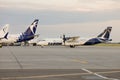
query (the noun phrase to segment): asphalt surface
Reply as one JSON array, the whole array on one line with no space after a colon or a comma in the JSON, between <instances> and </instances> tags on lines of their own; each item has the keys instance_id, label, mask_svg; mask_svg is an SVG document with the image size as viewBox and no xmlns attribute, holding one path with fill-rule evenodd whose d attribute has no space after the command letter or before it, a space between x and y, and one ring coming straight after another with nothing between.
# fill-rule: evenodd
<instances>
[{"instance_id":1,"label":"asphalt surface","mask_svg":"<svg viewBox=\"0 0 120 80\"><path fill-rule=\"evenodd\" d=\"M82 46L74 48L72 48L61 46L46 46L42 48L38 46L34 47L35 46L14 46L12 47L6 47L0 48L0 80L120 80L120 47L104 47L86 46Z\"/></svg>"}]
</instances>

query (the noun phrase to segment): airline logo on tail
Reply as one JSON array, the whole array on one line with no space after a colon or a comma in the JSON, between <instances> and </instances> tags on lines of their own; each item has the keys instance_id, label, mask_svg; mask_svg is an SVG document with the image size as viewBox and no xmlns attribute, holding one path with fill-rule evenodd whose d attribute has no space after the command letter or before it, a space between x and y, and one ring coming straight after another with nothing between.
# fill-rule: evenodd
<instances>
[{"instance_id":1,"label":"airline logo on tail","mask_svg":"<svg viewBox=\"0 0 120 80\"><path fill-rule=\"evenodd\" d=\"M39 20L37 19L32 23L30 28L33 34L35 34L37 26Z\"/></svg>"},{"instance_id":2,"label":"airline logo on tail","mask_svg":"<svg viewBox=\"0 0 120 80\"><path fill-rule=\"evenodd\" d=\"M110 35L112 28L113 27L107 27L102 33L97 36L98 37L104 39L109 40Z\"/></svg>"},{"instance_id":3,"label":"airline logo on tail","mask_svg":"<svg viewBox=\"0 0 120 80\"><path fill-rule=\"evenodd\" d=\"M0 39L6 38L7 39L8 32L9 26L9 24L6 24L0 31Z\"/></svg>"},{"instance_id":4,"label":"airline logo on tail","mask_svg":"<svg viewBox=\"0 0 120 80\"><path fill-rule=\"evenodd\" d=\"M28 36L33 35L34 35L36 31L37 25L39 20L37 19L34 20L34 21L30 26L23 34L26 35L30 35Z\"/></svg>"},{"instance_id":5,"label":"airline logo on tail","mask_svg":"<svg viewBox=\"0 0 120 80\"><path fill-rule=\"evenodd\" d=\"M17 42L27 41L32 39L36 36L35 35L38 23L39 20L37 19L36 18L33 22L23 34L22 32L22 36L21 34Z\"/></svg>"}]
</instances>

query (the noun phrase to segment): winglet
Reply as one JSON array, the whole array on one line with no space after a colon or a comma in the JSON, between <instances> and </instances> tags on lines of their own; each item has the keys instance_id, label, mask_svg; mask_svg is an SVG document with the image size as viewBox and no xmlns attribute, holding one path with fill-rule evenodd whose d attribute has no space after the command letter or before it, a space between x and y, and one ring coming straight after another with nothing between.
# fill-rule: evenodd
<instances>
[{"instance_id":1,"label":"winglet","mask_svg":"<svg viewBox=\"0 0 120 80\"><path fill-rule=\"evenodd\" d=\"M6 39L8 39L8 33L10 32L7 32L4 37Z\"/></svg>"}]
</instances>

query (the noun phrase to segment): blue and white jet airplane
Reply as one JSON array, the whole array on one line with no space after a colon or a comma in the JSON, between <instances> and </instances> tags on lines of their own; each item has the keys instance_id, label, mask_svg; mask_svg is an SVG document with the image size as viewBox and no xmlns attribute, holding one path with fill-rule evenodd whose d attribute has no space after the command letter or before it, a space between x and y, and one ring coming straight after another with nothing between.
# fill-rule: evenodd
<instances>
[{"instance_id":1,"label":"blue and white jet airplane","mask_svg":"<svg viewBox=\"0 0 120 80\"><path fill-rule=\"evenodd\" d=\"M79 36L71 37L65 37L65 35L63 35L63 45L64 45L68 46L73 47L81 45L92 45L100 43L105 43L109 41L112 41L112 39L109 39L112 28L113 27L108 26L110 27L108 27L100 34L96 37L86 38L80 38Z\"/></svg>"},{"instance_id":2,"label":"blue and white jet airplane","mask_svg":"<svg viewBox=\"0 0 120 80\"><path fill-rule=\"evenodd\" d=\"M3 42L6 43L13 43L22 42L26 42L32 39L37 36L39 35L35 35L38 23L39 20L37 19L36 18L30 26L29 26L25 32L19 34L11 35L8 34L7 39L3 39Z\"/></svg>"}]
</instances>

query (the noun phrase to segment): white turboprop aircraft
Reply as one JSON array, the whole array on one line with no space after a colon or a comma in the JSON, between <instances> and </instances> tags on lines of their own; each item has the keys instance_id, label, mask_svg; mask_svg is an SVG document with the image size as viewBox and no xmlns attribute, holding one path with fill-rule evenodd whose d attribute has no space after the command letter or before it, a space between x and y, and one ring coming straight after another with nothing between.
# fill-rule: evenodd
<instances>
[{"instance_id":1,"label":"white turboprop aircraft","mask_svg":"<svg viewBox=\"0 0 120 80\"><path fill-rule=\"evenodd\" d=\"M112 39L109 39L112 28L113 27L107 27L103 32L96 37L88 38L80 38L79 36L71 37L65 37L65 35L63 35L63 45L73 47L81 45L92 45L100 43L105 43L109 41L112 41Z\"/></svg>"},{"instance_id":2,"label":"white turboprop aircraft","mask_svg":"<svg viewBox=\"0 0 120 80\"><path fill-rule=\"evenodd\" d=\"M9 24L6 24L0 31L0 42L1 44L3 39L7 39L8 32L9 26Z\"/></svg>"},{"instance_id":3,"label":"white turboprop aircraft","mask_svg":"<svg viewBox=\"0 0 120 80\"><path fill-rule=\"evenodd\" d=\"M13 35L8 35L7 39L2 39L1 42L8 43L8 44L20 42L26 42L32 39L37 36L39 35L35 35L38 23L39 20L37 19L35 19L32 24L28 27L26 31L22 33Z\"/></svg>"}]
</instances>

